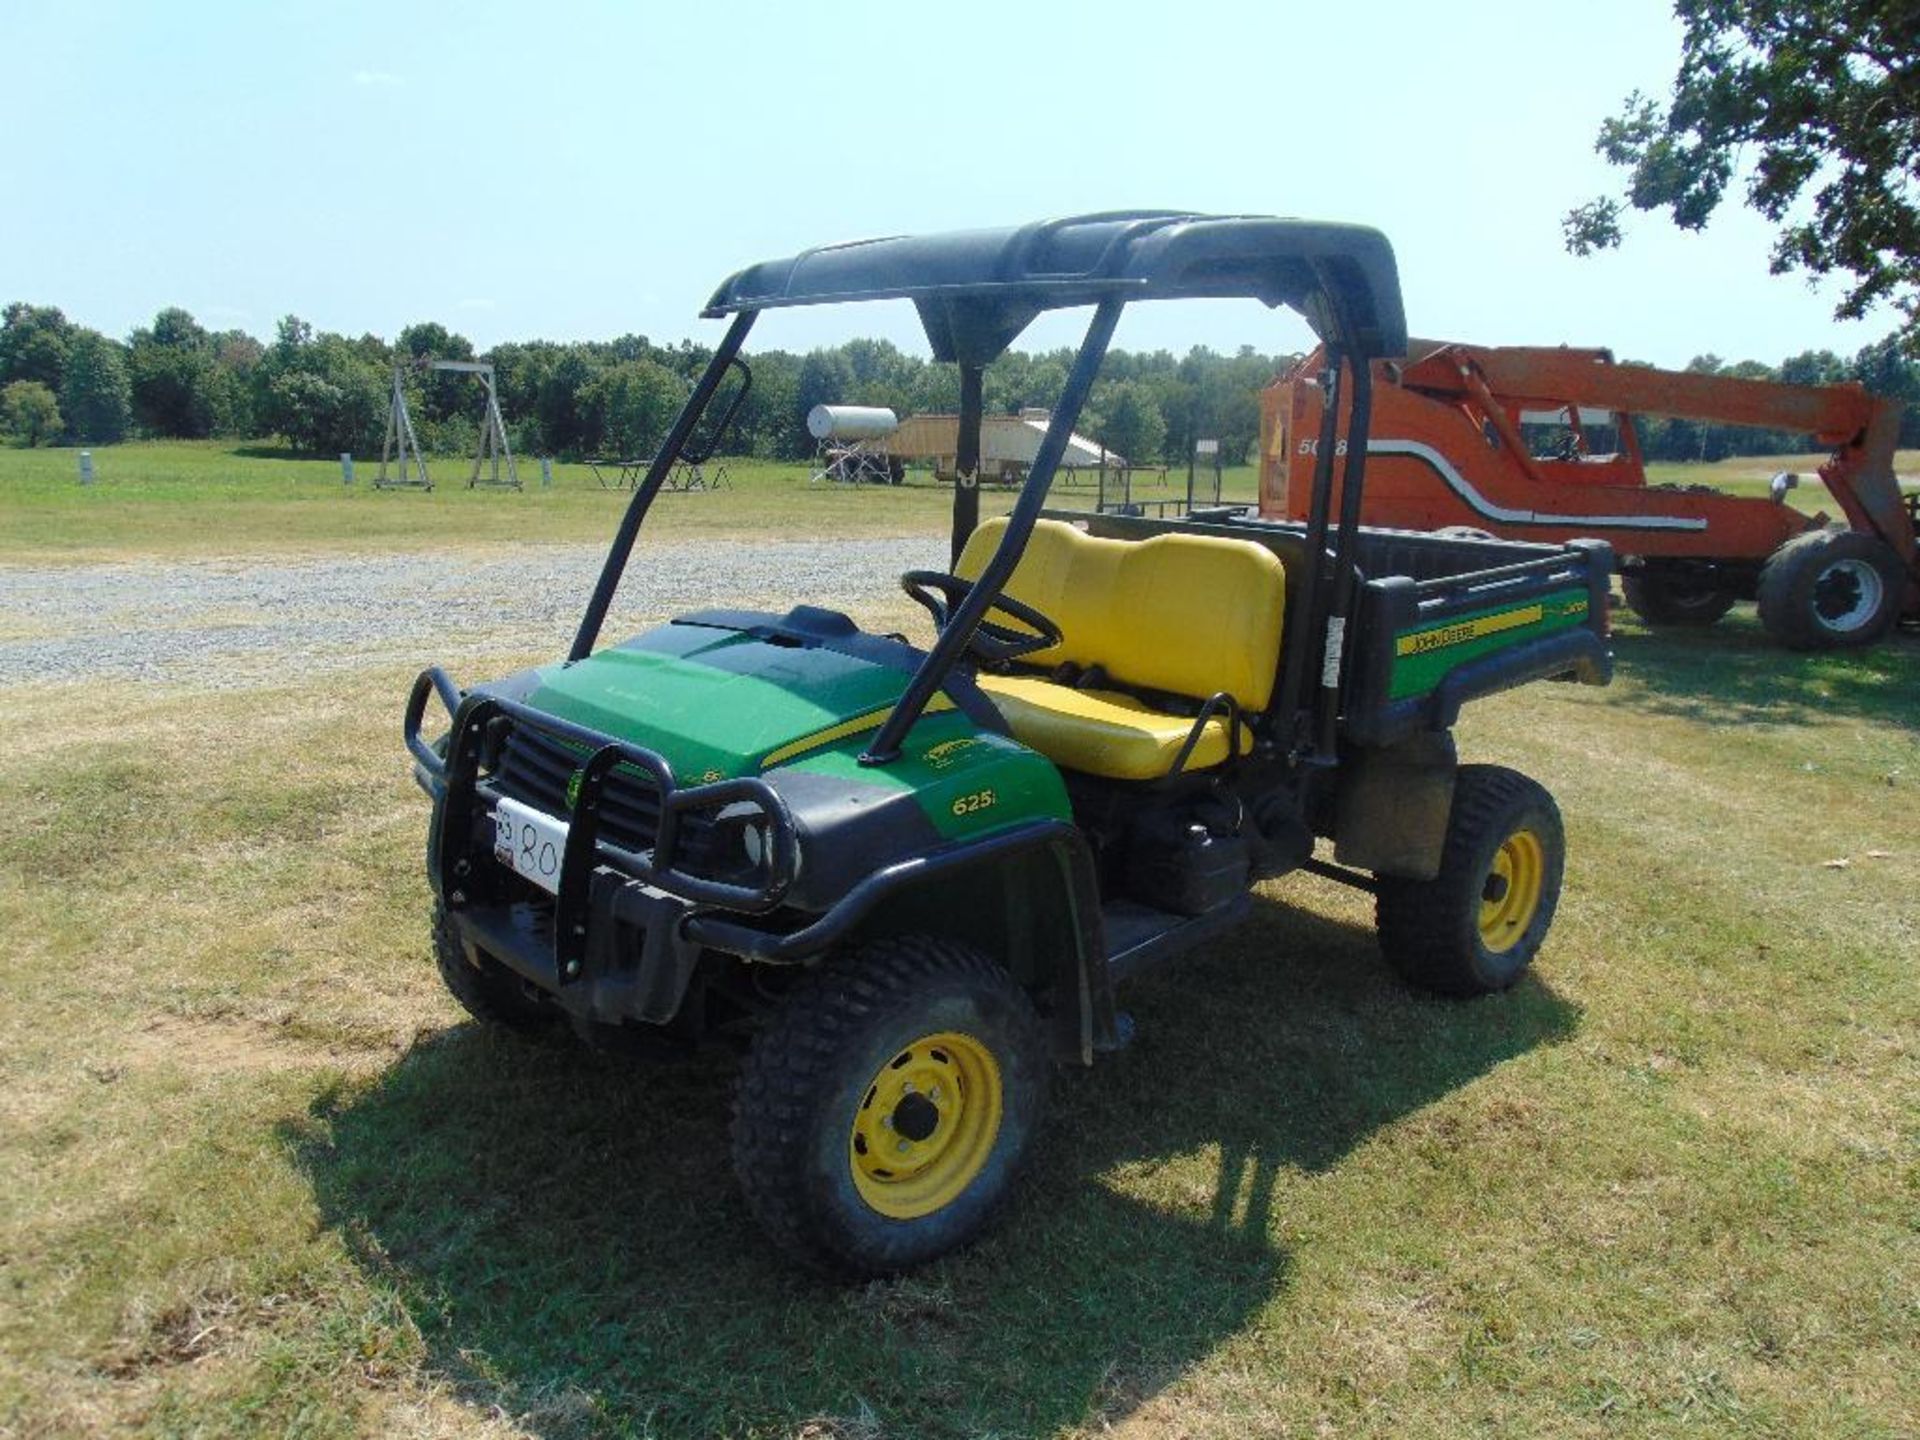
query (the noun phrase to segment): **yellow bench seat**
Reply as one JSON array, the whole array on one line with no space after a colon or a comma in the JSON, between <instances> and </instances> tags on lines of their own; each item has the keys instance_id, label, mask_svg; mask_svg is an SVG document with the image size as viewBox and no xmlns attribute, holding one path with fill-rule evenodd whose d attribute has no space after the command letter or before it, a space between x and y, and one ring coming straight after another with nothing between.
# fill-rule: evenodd
<instances>
[{"instance_id":1,"label":"yellow bench seat","mask_svg":"<svg viewBox=\"0 0 1920 1440\"><path fill-rule=\"evenodd\" d=\"M1111 690L1070 688L1039 676L982 674L976 677L1018 741L1068 768L1119 780L1150 780L1166 776L1193 727L1193 718L1156 711L1136 697ZM1230 747L1226 718L1217 715L1209 718L1187 762L1188 769L1205 769L1228 760ZM1252 749L1252 734L1242 723L1240 754Z\"/></svg>"},{"instance_id":2,"label":"yellow bench seat","mask_svg":"<svg viewBox=\"0 0 1920 1440\"><path fill-rule=\"evenodd\" d=\"M1230 695L1244 714L1260 714L1269 703L1284 624L1285 573L1279 558L1264 547L1240 538L1171 532L1136 541L1092 536L1056 519L1040 519L1004 591L1038 610L1058 626L1062 639L1024 658L1032 666L1099 668L1112 684L1187 698L1190 714L1166 713L1121 690L1073 688L1032 673L976 677L1018 740L1064 767L1117 780L1150 780L1166 776L1193 726L1192 712L1215 693ZM976 528L954 570L961 578L978 579L1004 538L1008 522L1003 516ZM1187 760L1187 769L1205 770L1231 758L1227 720L1211 717ZM1251 733L1243 724L1239 754L1251 751ZM1017 632L1019 623L997 616L994 622Z\"/></svg>"}]
</instances>

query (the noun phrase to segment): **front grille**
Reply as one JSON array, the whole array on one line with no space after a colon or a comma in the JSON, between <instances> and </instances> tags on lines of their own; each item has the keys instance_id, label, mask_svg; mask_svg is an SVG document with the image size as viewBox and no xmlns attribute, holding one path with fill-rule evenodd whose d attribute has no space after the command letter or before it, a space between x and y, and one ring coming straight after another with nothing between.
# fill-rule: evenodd
<instances>
[{"instance_id":1,"label":"front grille","mask_svg":"<svg viewBox=\"0 0 1920 1440\"><path fill-rule=\"evenodd\" d=\"M586 763L587 753L526 726L517 726L508 734L492 778L501 793L554 816L567 816L571 810L567 794L573 775ZM659 825L659 797L651 777L625 766L616 767L602 788L599 833L609 843L642 853L653 848Z\"/></svg>"},{"instance_id":2,"label":"front grille","mask_svg":"<svg viewBox=\"0 0 1920 1440\"><path fill-rule=\"evenodd\" d=\"M554 816L569 816L568 789L573 776L585 764L589 753L528 726L514 726L502 745L490 780L499 793ZM635 852L651 852L656 841L660 817L659 793L650 775L623 764L612 771L601 789L598 837L613 845ZM718 839L712 814L681 811L678 850L675 863L698 873L720 858L713 853Z\"/></svg>"}]
</instances>

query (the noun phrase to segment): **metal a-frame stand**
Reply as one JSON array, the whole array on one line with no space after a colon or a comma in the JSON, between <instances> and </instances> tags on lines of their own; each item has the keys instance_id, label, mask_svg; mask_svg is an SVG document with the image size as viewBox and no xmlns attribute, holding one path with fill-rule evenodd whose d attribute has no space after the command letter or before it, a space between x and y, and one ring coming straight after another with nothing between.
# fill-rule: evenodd
<instances>
[{"instance_id":1,"label":"metal a-frame stand","mask_svg":"<svg viewBox=\"0 0 1920 1440\"><path fill-rule=\"evenodd\" d=\"M480 432L468 488L480 487L522 489L496 392L493 365L481 362L417 360L414 368L475 375L483 386L485 401ZM393 370L393 390L377 488L433 488L407 406L404 391L404 366L396 364ZM388 478L388 461L398 447L398 478ZM416 480L409 475L409 450L419 473ZM490 478L482 480L483 465L489 468ZM501 474L501 459L506 461L506 475Z\"/></svg>"},{"instance_id":2,"label":"metal a-frame stand","mask_svg":"<svg viewBox=\"0 0 1920 1440\"><path fill-rule=\"evenodd\" d=\"M487 363L459 361L433 361L430 365L431 370L471 374L479 378L485 394L484 415L469 482L469 489L483 485L521 490L521 486L498 401L493 366ZM483 465L490 462L490 478L483 481L481 475ZM504 457L508 473L504 479L501 474L501 462Z\"/></svg>"},{"instance_id":3,"label":"metal a-frame stand","mask_svg":"<svg viewBox=\"0 0 1920 1440\"><path fill-rule=\"evenodd\" d=\"M849 442L823 439L817 447L816 464L819 468L809 479L809 485L824 479L839 483L893 484L892 459L884 439Z\"/></svg>"},{"instance_id":4,"label":"metal a-frame stand","mask_svg":"<svg viewBox=\"0 0 1920 1440\"><path fill-rule=\"evenodd\" d=\"M379 472L374 483L377 489L424 489L430 491L433 487L407 406L404 388L403 365L393 365L390 406ZM387 466L398 448L398 475L390 477ZM417 466L417 478L410 472L410 465Z\"/></svg>"}]
</instances>

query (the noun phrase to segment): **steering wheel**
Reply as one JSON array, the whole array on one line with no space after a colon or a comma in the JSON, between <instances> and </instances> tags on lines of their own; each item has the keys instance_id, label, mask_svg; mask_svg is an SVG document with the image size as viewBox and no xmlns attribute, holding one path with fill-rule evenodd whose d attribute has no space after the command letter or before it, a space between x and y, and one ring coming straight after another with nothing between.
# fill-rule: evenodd
<instances>
[{"instance_id":1,"label":"steering wheel","mask_svg":"<svg viewBox=\"0 0 1920 1440\"><path fill-rule=\"evenodd\" d=\"M1028 631L1019 631L981 619L970 640L969 647L980 659L995 663L1005 662L1062 644L1063 633L1053 620L1021 601L1002 593L993 599L988 611L999 611L1028 627ZM973 582L946 572L914 570L903 573L900 580L903 591L932 614L937 629L944 631L952 613L974 589Z\"/></svg>"}]
</instances>

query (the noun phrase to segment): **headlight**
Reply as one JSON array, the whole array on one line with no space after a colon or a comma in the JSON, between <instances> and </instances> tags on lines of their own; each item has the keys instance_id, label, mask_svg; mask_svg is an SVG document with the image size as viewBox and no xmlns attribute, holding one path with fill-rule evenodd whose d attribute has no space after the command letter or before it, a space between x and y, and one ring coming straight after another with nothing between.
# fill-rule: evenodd
<instances>
[{"instance_id":1,"label":"headlight","mask_svg":"<svg viewBox=\"0 0 1920 1440\"><path fill-rule=\"evenodd\" d=\"M690 867L708 878L724 883L747 886L761 885L767 882L772 861L771 819L761 807L749 802L734 802L716 813L696 846L690 848L687 858Z\"/></svg>"}]
</instances>

